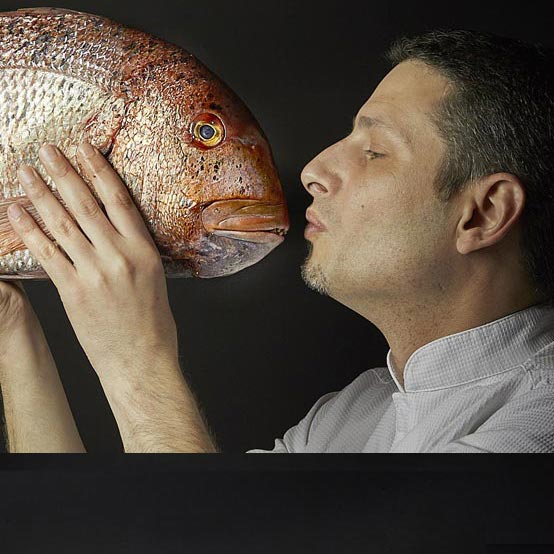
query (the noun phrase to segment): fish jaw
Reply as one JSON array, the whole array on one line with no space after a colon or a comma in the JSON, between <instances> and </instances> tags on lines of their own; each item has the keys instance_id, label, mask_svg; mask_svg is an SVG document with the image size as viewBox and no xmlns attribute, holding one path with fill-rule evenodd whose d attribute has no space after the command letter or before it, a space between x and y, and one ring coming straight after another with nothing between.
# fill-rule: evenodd
<instances>
[{"instance_id":1,"label":"fish jaw","mask_svg":"<svg viewBox=\"0 0 554 554\"><path fill-rule=\"evenodd\" d=\"M190 244L178 257L161 255L167 277L182 277L193 276L203 278L219 277L233 274L260 261L282 242L289 227L289 218L287 208L285 203L245 199L216 200L205 207L200 217L203 229L200 237Z\"/></svg>"},{"instance_id":2,"label":"fish jaw","mask_svg":"<svg viewBox=\"0 0 554 554\"><path fill-rule=\"evenodd\" d=\"M282 242L289 227L289 218L286 203L266 202L257 200L237 199L214 201L203 209L201 219L205 230L214 235L250 242L274 244L275 247Z\"/></svg>"},{"instance_id":3,"label":"fish jaw","mask_svg":"<svg viewBox=\"0 0 554 554\"><path fill-rule=\"evenodd\" d=\"M162 256L163 263L166 276L170 278L187 277L212 278L216 277L229 276L257 263L270 253L280 242L251 242L244 240L236 240L228 237L213 235L203 237L194 244L194 249L182 259L177 259L167 256Z\"/></svg>"}]
</instances>

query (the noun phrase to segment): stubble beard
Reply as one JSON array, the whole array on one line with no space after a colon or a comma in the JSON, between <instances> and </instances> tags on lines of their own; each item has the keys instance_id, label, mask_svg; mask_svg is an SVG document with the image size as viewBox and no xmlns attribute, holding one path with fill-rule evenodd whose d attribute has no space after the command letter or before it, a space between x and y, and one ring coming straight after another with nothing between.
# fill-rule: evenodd
<instances>
[{"instance_id":1,"label":"stubble beard","mask_svg":"<svg viewBox=\"0 0 554 554\"><path fill-rule=\"evenodd\" d=\"M327 279L320 264L314 264L310 261L313 249L312 243L308 242L308 254L301 268L301 274L304 281L309 288L325 296L329 296L329 284Z\"/></svg>"}]
</instances>

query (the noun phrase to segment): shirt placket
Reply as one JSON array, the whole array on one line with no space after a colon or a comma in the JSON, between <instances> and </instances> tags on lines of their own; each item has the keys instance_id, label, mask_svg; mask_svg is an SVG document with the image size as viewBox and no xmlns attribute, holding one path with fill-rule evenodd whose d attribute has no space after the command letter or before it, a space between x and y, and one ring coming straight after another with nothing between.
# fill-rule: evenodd
<instances>
[{"instance_id":1,"label":"shirt placket","mask_svg":"<svg viewBox=\"0 0 554 554\"><path fill-rule=\"evenodd\" d=\"M390 451L393 453L396 447L402 440L409 430L409 409L408 398L405 393L394 393L392 395L395 408L395 436Z\"/></svg>"}]
</instances>

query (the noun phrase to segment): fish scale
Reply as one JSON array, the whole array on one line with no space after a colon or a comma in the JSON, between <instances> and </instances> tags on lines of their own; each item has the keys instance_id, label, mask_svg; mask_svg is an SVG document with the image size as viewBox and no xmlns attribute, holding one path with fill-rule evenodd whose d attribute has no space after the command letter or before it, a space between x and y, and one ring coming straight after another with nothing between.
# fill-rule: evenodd
<instances>
[{"instance_id":1,"label":"fish scale","mask_svg":"<svg viewBox=\"0 0 554 554\"><path fill-rule=\"evenodd\" d=\"M58 11L49 15L50 25L46 28L36 12L29 16L21 15L0 27L0 67L17 67L40 68L69 75L73 75L109 90L120 76L122 64L122 54L115 41L96 42L96 49L91 49L87 39L97 40L99 34L106 30L108 35L116 35L112 29L111 34L109 29L114 27L106 19L105 23L99 18L99 25L93 29L77 17L66 17L70 12Z\"/></svg>"},{"instance_id":2,"label":"fish scale","mask_svg":"<svg viewBox=\"0 0 554 554\"><path fill-rule=\"evenodd\" d=\"M16 170L22 163L36 167L59 200L64 203L37 156L43 143L55 143L81 174L76 155L78 143L89 141L102 152L125 183L159 249L167 276L213 277L230 274L259 261L281 242L288 227L288 214L283 193L268 143L254 118L237 96L190 53L171 43L97 15L55 8L29 8L0 14L0 260L0 278L48 278L10 226L6 212L11 202L20 201L53 241L45 225L17 182ZM207 133L218 140L213 144L198 135L199 125L209 125L220 131ZM86 175L82 175L92 191L97 196Z\"/></svg>"},{"instance_id":3,"label":"fish scale","mask_svg":"<svg viewBox=\"0 0 554 554\"><path fill-rule=\"evenodd\" d=\"M86 123L110 97L105 91L74 78L50 72L25 69L0 70L0 120L9 122L7 131L0 136L2 152L0 159L0 172L4 186L4 198L19 196L24 194L18 185L16 173L17 165L23 163L41 167L37 155L39 146L45 142L55 143L71 158L75 157L75 145L84 139ZM55 188L54 184L42 169L50 187ZM25 95L17 94L22 88L26 91Z\"/></svg>"},{"instance_id":4,"label":"fish scale","mask_svg":"<svg viewBox=\"0 0 554 554\"><path fill-rule=\"evenodd\" d=\"M49 71L23 68L0 70L0 90L4 91L0 98L0 120L10 121L6 133L1 134L0 174L2 178L2 199L24 196L24 192L18 182L16 173L17 167L21 164L33 165L37 168L50 188L56 190L55 183L47 174L37 156L40 145L46 142L54 143L72 160L76 160L76 147L87 135L85 129L87 121L98 111L98 107L111 100L111 96L100 88L73 77ZM31 272L39 268L39 264L28 249L24 248L0 257L0 268L16 272L24 268ZM99 137L98 128L95 135L99 144L109 142L109 133ZM20 95L22 89L26 92Z\"/></svg>"}]
</instances>

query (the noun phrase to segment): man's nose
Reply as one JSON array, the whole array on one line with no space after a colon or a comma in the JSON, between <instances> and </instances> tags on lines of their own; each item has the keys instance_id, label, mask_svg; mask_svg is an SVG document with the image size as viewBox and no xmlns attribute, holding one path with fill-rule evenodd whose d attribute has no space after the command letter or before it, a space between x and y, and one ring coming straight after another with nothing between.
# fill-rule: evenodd
<instances>
[{"instance_id":1,"label":"man's nose","mask_svg":"<svg viewBox=\"0 0 554 554\"><path fill-rule=\"evenodd\" d=\"M302 171L301 176L302 183L307 192L313 196L323 196L331 194L337 186L338 176L330 169L334 165L329 163L329 149L322 152L306 165Z\"/></svg>"}]
</instances>

